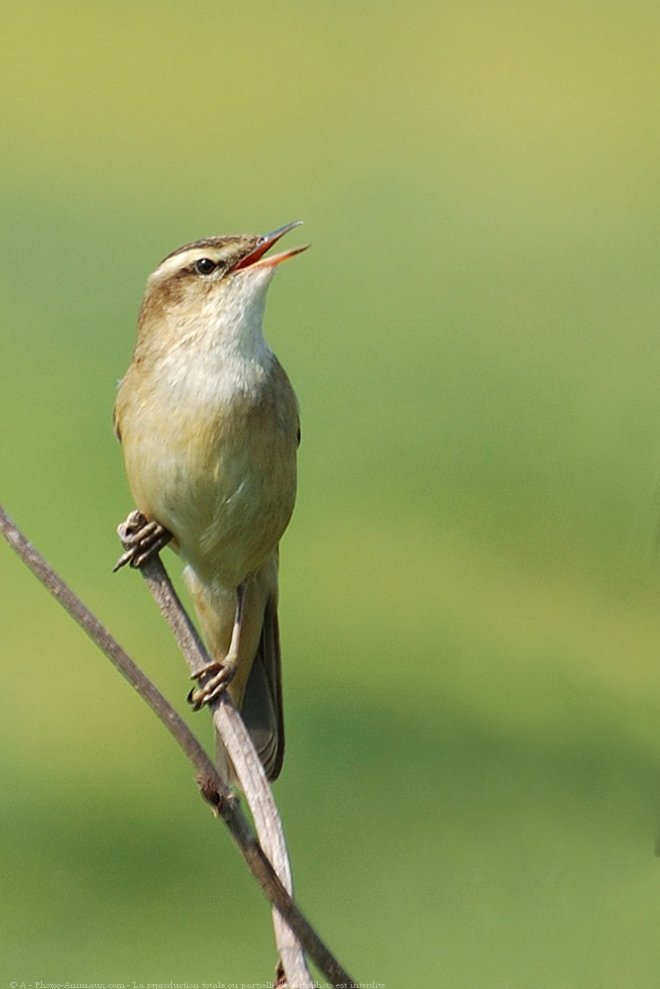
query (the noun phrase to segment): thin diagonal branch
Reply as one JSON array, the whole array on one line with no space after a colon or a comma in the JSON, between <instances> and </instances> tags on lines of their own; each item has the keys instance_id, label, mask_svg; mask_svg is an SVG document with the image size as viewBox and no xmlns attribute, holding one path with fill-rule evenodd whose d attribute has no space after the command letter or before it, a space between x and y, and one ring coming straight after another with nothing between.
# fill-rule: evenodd
<instances>
[{"instance_id":1,"label":"thin diagonal branch","mask_svg":"<svg viewBox=\"0 0 660 989\"><path fill-rule=\"evenodd\" d=\"M49 592L85 632L145 701L165 726L198 772L198 784L202 794L225 823L249 868L267 898L286 921L318 968L333 986L357 986L334 957L288 893L253 833L237 802L218 773L212 762L186 724L170 704L98 620L36 550L0 506L0 531L13 550Z\"/></svg>"}]
</instances>

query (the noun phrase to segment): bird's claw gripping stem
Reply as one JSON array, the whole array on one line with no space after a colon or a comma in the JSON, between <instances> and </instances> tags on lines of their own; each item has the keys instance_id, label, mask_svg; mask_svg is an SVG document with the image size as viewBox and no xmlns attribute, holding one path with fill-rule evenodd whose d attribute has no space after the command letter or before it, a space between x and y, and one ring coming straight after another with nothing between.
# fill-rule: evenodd
<instances>
[{"instance_id":1,"label":"bird's claw gripping stem","mask_svg":"<svg viewBox=\"0 0 660 989\"><path fill-rule=\"evenodd\" d=\"M195 712L214 700L229 686L237 671L237 660L228 657L223 661L212 661L193 674L190 678L198 682L209 677L199 688L192 687L187 697L187 701Z\"/></svg>"},{"instance_id":2,"label":"bird's claw gripping stem","mask_svg":"<svg viewBox=\"0 0 660 989\"><path fill-rule=\"evenodd\" d=\"M117 531L125 551L113 567L113 572L117 572L121 568L127 564L138 569L149 559L158 553L172 538L172 534L157 522L148 520L140 511L134 510L128 516L125 521L118 526Z\"/></svg>"}]
</instances>

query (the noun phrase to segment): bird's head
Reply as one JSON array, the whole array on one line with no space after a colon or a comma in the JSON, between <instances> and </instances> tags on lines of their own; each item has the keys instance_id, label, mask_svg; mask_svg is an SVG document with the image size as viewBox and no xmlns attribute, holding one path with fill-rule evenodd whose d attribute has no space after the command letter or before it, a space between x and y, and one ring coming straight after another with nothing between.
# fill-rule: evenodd
<instances>
[{"instance_id":1,"label":"bird's head","mask_svg":"<svg viewBox=\"0 0 660 989\"><path fill-rule=\"evenodd\" d=\"M188 337L192 332L239 339L260 331L267 288L277 265L303 251L309 244L271 255L266 253L289 231L300 225L301 221L294 221L269 233L261 235L232 235L203 239L184 245L169 254L149 277L139 319L140 336L162 336L162 343L169 346Z\"/></svg>"}]
</instances>

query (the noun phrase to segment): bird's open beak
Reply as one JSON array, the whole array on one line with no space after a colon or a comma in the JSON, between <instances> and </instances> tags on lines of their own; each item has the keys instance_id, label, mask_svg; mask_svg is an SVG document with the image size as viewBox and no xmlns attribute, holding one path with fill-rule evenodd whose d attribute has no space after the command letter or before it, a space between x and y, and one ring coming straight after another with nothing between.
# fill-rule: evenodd
<instances>
[{"instance_id":1,"label":"bird's open beak","mask_svg":"<svg viewBox=\"0 0 660 989\"><path fill-rule=\"evenodd\" d=\"M292 229L302 224L303 221L294 221L258 238L255 248L233 266L232 271L257 267L264 268L273 267L307 249L310 245L308 244L279 253L271 256L265 257L266 252L285 234Z\"/></svg>"}]
</instances>

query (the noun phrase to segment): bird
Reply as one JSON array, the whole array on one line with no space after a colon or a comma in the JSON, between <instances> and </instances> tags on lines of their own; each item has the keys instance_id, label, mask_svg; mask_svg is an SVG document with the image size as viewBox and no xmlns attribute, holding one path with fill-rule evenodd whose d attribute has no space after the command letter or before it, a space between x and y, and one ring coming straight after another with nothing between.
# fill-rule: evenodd
<instances>
[{"instance_id":1,"label":"bird","mask_svg":"<svg viewBox=\"0 0 660 989\"><path fill-rule=\"evenodd\" d=\"M226 690L241 713L269 781L278 778L285 752L278 611L279 543L294 510L300 425L299 404L288 376L264 337L263 318L268 287L279 264L308 248L308 244L271 255L266 252L301 221L295 221L266 234L216 236L188 243L168 254L149 277L139 314L136 343L129 368L119 384L113 416L115 433L121 443L128 482L137 510L129 518L129 547L114 569L128 562L137 567L169 541L184 563L184 575L212 660L196 677L203 681L188 697L195 710ZM220 744L220 767L231 780L234 767Z\"/></svg>"}]
</instances>

